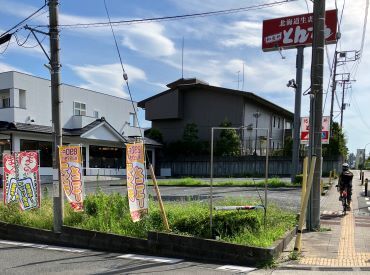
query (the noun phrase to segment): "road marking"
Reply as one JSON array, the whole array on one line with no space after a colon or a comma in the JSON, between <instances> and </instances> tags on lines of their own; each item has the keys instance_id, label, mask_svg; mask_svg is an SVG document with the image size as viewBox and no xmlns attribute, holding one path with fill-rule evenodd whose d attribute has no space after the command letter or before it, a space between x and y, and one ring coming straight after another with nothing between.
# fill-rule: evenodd
<instances>
[{"instance_id":1,"label":"road marking","mask_svg":"<svg viewBox=\"0 0 370 275\"><path fill-rule=\"evenodd\" d=\"M256 269L256 268L247 267L241 266L228 265L224 265L224 266L219 267L215 270L226 270L242 272L250 272Z\"/></svg>"},{"instance_id":2,"label":"road marking","mask_svg":"<svg viewBox=\"0 0 370 275\"><path fill-rule=\"evenodd\" d=\"M370 207L368 207L369 212L370 211Z\"/></svg>"},{"instance_id":3,"label":"road marking","mask_svg":"<svg viewBox=\"0 0 370 275\"><path fill-rule=\"evenodd\" d=\"M119 258L130 259L147 261L154 262L158 262L163 263L174 264L183 261L183 259L170 258L158 257L149 256L134 254L124 254L116 257Z\"/></svg>"},{"instance_id":4,"label":"road marking","mask_svg":"<svg viewBox=\"0 0 370 275\"><path fill-rule=\"evenodd\" d=\"M55 251L69 252L74 253L80 253L87 252L87 250L78 249L74 249L66 247L61 247L45 245L38 244L32 243L28 243L9 241L0 241L0 244L4 244L18 246L25 247L29 247L33 248L50 250Z\"/></svg>"},{"instance_id":5,"label":"road marking","mask_svg":"<svg viewBox=\"0 0 370 275\"><path fill-rule=\"evenodd\" d=\"M368 199L370 198L365 198L366 201L370 200Z\"/></svg>"},{"instance_id":6,"label":"road marking","mask_svg":"<svg viewBox=\"0 0 370 275\"><path fill-rule=\"evenodd\" d=\"M367 200L366 204L370 205L370 202L368 201Z\"/></svg>"}]
</instances>

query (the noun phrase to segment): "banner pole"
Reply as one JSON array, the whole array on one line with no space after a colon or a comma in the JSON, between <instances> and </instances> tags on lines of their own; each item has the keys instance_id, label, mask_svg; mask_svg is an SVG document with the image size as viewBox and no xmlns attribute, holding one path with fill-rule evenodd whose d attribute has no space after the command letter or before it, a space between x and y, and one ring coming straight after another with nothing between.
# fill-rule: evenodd
<instances>
[{"instance_id":1,"label":"banner pole","mask_svg":"<svg viewBox=\"0 0 370 275\"><path fill-rule=\"evenodd\" d=\"M155 191L158 199L159 204L162 217L163 222L166 230L169 231L171 231L170 230L167 218L162 200L160 192L158 186L156 178L154 172L152 164L149 164L149 168L152 179L154 186Z\"/></svg>"},{"instance_id":2,"label":"banner pole","mask_svg":"<svg viewBox=\"0 0 370 275\"><path fill-rule=\"evenodd\" d=\"M307 184L307 186L305 194L304 199L301 206L301 211L299 219L297 236L295 242L294 250L300 252L301 248L301 242L303 225L305 218L307 207L311 189L312 188L313 178L315 168L316 160L316 156L312 156L309 173Z\"/></svg>"}]
</instances>

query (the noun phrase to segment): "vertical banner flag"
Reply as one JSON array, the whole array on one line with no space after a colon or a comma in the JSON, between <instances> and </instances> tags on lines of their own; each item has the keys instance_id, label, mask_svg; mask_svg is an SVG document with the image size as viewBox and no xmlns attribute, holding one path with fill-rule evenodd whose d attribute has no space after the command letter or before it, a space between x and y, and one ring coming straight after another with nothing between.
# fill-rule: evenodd
<instances>
[{"instance_id":1,"label":"vertical banner flag","mask_svg":"<svg viewBox=\"0 0 370 275\"><path fill-rule=\"evenodd\" d=\"M35 208L39 208L41 203L39 164L39 155L37 151L25 151L17 153L3 155L4 173L4 190L3 195L5 204L16 201L19 201L20 206L23 211Z\"/></svg>"},{"instance_id":2,"label":"vertical banner flag","mask_svg":"<svg viewBox=\"0 0 370 275\"><path fill-rule=\"evenodd\" d=\"M64 191L69 202L71 206L75 212L83 211L83 189L82 162L81 145L68 145L66 146L59 146L60 175Z\"/></svg>"},{"instance_id":3,"label":"vertical banner flag","mask_svg":"<svg viewBox=\"0 0 370 275\"><path fill-rule=\"evenodd\" d=\"M126 144L126 165L127 183L127 187L129 203L130 211L133 222L139 221L142 217L144 215L148 213L147 181L147 178L144 160L144 144L142 143Z\"/></svg>"}]
</instances>

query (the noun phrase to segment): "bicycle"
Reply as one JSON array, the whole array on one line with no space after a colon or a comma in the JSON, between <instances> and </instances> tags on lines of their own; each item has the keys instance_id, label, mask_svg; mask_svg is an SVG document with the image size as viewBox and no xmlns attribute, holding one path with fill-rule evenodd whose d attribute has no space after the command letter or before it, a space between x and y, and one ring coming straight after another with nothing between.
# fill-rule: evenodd
<instances>
[{"instance_id":1,"label":"bicycle","mask_svg":"<svg viewBox=\"0 0 370 275\"><path fill-rule=\"evenodd\" d=\"M346 188L345 186L345 189L341 192L339 187L337 184L336 186L338 190L338 192L342 193L340 195L339 201L340 200L342 202L343 210L343 215L346 215L347 210L349 210L349 206L347 198L348 198L347 186Z\"/></svg>"}]
</instances>

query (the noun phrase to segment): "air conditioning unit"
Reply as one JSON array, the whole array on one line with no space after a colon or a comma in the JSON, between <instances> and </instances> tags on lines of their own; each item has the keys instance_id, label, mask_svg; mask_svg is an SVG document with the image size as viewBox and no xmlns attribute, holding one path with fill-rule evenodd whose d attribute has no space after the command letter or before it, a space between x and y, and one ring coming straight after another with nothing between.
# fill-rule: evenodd
<instances>
[{"instance_id":1,"label":"air conditioning unit","mask_svg":"<svg viewBox=\"0 0 370 275\"><path fill-rule=\"evenodd\" d=\"M35 123L35 118L31 116L28 116L27 120L26 121L27 124L30 124Z\"/></svg>"}]
</instances>

